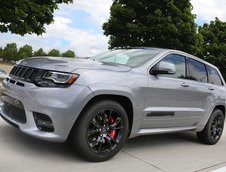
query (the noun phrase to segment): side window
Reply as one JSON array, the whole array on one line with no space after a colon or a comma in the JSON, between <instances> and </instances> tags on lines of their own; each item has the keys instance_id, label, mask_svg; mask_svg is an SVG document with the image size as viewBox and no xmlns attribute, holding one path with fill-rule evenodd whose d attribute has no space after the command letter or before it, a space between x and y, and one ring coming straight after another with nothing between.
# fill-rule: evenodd
<instances>
[{"instance_id":1,"label":"side window","mask_svg":"<svg viewBox=\"0 0 226 172\"><path fill-rule=\"evenodd\" d=\"M207 68L209 80L209 83L220 86L224 85L222 83L222 81L216 69L213 68L209 66L206 66Z\"/></svg>"},{"instance_id":2,"label":"side window","mask_svg":"<svg viewBox=\"0 0 226 172\"><path fill-rule=\"evenodd\" d=\"M196 81L203 82L207 83L207 73L206 68L204 64L196 60L190 59L189 60L190 63L189 64L190 76L188 78Z\"/></svg>"},{"instance_id":3,"label":"side window","mask_svg":"<svg viewBox=\"0 0 226 172\"><path fill-rule=\"evenodd\" d=\"M173 75L161 75L164 76L176 78L185 78L186 76L186 58L183 56L175 54L172 54L167 56L161 61L169 62L175 65L176 71L177 72Z\"/></svg>"}]
</instances>

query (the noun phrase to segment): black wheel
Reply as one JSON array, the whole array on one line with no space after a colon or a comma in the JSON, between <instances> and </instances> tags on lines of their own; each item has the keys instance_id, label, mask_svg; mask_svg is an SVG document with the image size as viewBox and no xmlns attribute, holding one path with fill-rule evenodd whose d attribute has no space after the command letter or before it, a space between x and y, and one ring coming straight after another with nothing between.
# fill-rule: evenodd
<instances>
[{"instance_id":1,"label":"black wheel","mask_svg":"<svg viewBox=\"0 0 226 172\"><path fill-rule=\"evenodd\" d=\"M114 101L108 100L100 101L89 106L82 115L78 122L76 122L76 126L74 127L72 137L73 145L79 154L87 160L96 162L108 160L118 153L124 144L127 138L129 129L128 122L128 118L126 112L122 106L118 103Z\"/></svg>"},{"instance_id":2,"label":"black wheel","mask_svg":"<svg viewBox=\"0 0 226 172\"><path fill-rule=\"evenodd\" d=\"M223 132L224 126L224 119L225 119L224 115L221 110L215 109L212 114L203 131L197 133L197 136L200 141L201 142L206 144L213 145L217 143L221 137Z\"/></svg>"}]
</instances>

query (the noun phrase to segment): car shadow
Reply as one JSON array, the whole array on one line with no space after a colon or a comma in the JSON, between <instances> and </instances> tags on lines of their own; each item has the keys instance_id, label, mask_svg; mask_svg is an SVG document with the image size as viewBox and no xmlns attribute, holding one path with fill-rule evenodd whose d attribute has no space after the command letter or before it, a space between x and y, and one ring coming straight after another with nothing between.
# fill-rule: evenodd
<instances>
[{"instance_id":1,"label":"car shadow","mask_svg":"<svg viewBox=\"0 0 226 172\"><path fill-rule=\"evenodd\" d=\"M84 162L83 161L73 150L72 146L67 143L60 143L50 142L38 139L20 132L19 130L13 127L9 126L5 127L1 127L0 130L0 136L1 138L0 143L2 140L7 143L7 147L10 147L19 154L26 154L28 151L28 154L37 155L42 155L46 157L50 156L59 157L65 157L63 158L67 161L71 160L72 161Z\"/></svg>"},{"instance_id":2,"label":"car shadow","mask_svg":"<svg viewBox=\"0 0 226 172\"><path fill-rule=\"evenodd\" d=\"M184 143L185 144L201 144L198 140L195 133L193 132L183 132L179 133L176 133L152 135L141 136L134 138L128 140L124 148L129 151L129 150L138 148L153 148L157 147L159 148L168 146L172 145L176 146L180 144L180 145Z\"/></svg>"},{"instance_id":3,"label":"car shadow","mask_svg":"<svg viewBox=\"0 0 226 172\"><path fill-rule=\"evenodd\" d=\"M44 141L27 135L22 133L17 129L10 126L0 127L0 144L2 141L7 142L7 147L13 148L19 154L24 153L25 151L35 155L40 154L45 156L63 157L65 161L69 161L86 162L78 156L72 149L71 145L64 143L57 143ZM136 149L138 150L142 148L153 149L156 147L164 147L169 146L172 144L185 143L185 144L189 142L195 144L199 144L199 143L194 133L185 132L187 133L166 134L158 135L142 136L131 139L129 139L123 149L127 151Z\"/></svg>"}]
</instances>

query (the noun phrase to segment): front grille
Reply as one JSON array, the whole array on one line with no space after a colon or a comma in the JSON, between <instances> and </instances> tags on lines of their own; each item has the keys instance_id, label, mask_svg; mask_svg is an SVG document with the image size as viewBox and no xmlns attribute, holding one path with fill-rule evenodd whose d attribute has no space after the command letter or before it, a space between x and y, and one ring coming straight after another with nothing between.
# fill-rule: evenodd
<instances>
[{"instance_id":1,"label":"front grille","mask_svg":"<svg viewBox=\"0 0 226 172\"><path fill-rule=\"evenodd\" d=\"M6 115L12 119L18 122L22 123L26 123L26 117L25 113L24 108L20 108L13 105L5 101L3 101L4 103L4 110Z\"/></svg>"},{"instance_id":2,"label":"front grille","mask_svg":"<svg viewBox=\"0 0 226 172\"><path fill-rule=\"evenodd\" d=\"M43 76L46 71L45 70L33 68L25 66L17 65L16 66L15 65L11 71L9 76L13 78L14 79L20 80L32 83L36 82L35 81L35 79L40 78Z\"/></svg>"}]
</instances>

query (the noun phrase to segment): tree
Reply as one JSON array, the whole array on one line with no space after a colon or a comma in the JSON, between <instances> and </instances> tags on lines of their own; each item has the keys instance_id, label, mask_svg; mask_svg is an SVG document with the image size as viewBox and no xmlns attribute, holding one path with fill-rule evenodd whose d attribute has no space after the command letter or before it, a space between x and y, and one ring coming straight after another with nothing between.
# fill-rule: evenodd
<instances>
[{"instance_id":1,"label":"tree","mask_svg":"<svg viewBox=\"0 0 226 172\"><path fill-rule=\"evenodd\" d=\"M69 50L67 51L63 53L62 52L62 57L72 57L73 58L77 55L75 55L74 51Z\"/></svg>"},{"instance_id":2,"label":"tree","mask_svg":"<svg viewBox=\"0 0 226 172\"><path fill-rule=\"evenodd\" d=\"M55 49L53 49L49 51L48 56L59 57L61 56L59 50Z\"/></svg>"},{"instance_id":3,"label":"tree","mask_svg":"<svg viewBox=\"0 0 226 172\"><path fill-rule=\"evenodd\" d=\"M183 0L179 1L173 0L135 0L131 1L127 0L115 0L112 5L111 10L111 14L109 20L103 24L104 34L111 37L109 43L111 48L117 47L138 46L144 46L159 47L177 49L192 53L193 54L199 54L201 50L200 51L200 46L202 41L202 37L197 32L197 27L194 20L196 16L191 13L192 7L190 0Z\"/></svg>"},{"instance_id":4,"label":"tree","mask_svg":"<svg viewBox=\"0 0 226 172\"><path fill-rule=\"evenodd\" d=\"M11 44L7 44L3 50L2 56L3 54L3 59L7 61L16 61L17 57L17 51L18 51L16 43L9 43Z\"/></svg>"},{"instance_id":5,"label":"tree","mask_svg":"<svg viewBox=\"0 0 226 172\"><path fill-rule=\"evenodd\" d=\"M61 3L70 3L74 1L72 0L9 0L5 1L3 0L1 1L0 10L0 32L6 32L10 31L13 33L23 35L28 33L29 34L34 33L38 35L39 35L45 32L44 24L48 24L47 25L53 22L53 16L54 10L58 9L58 4Z\"/></svg>"},{"instance_id":6,"label":"tree","mask_svg":"<svg viewBox=\"0 0 226 172\"><path fill-rule=\"evenodd\" d=\"M33 56L46 56L46 54L42 48L39 49L33 53Z\"/></svg>"},{"instance_id":7,"label":"tree","mask_svg":"<svg viewBox=\"0 0 226 172\"><path fill-rule=\"evenodd\" d=\"M3 49L4 48L0 47L0 58L4 57L3 56Z\"/></svg>"},{"instance_id":8,"label":"tree","mask_svg":"<svg viewBox=\"0 0 226 172\"><path fill-rule=\"evenodd\" d=\"M203 26L199 27L199 32L202 36L204 40L203 47L203 52L201 57L206 60L212 63L218 67L226 80L226 22L223 22L216 18L215 21L211 21L210 24L204 24Z\"/></svg>"},{"instance_id":9,"label":"tree","mask_svg":"<svg viewBox=\"0 0 226 172\"><path fill-rule=\"evenodd\" d=\"M16 44L17 43L9 43L11 44L7 44L4 48L0 47L0 58L3 58L3 60L8 61L16 61L22 59L23 59L34 56L51 56L60 57L61 55L60 51L56 49L53 49L48 52L48 54L44 52L45 51L41 48L36 51L35 50L33 54L33 50L32 46L28 45L25 45L19 48L19 51ZM75 56L75 55L74 51L68 50L63 53L62 56L66 57L70 57L74 58Z\"/></svg>"},{"instance_id":10,"label":"tree","mask_svg":"<svg viewBox=\"0 0 226 172\"><path fill-rule=\"evenodd\" d=\"M24 45L24 46L20 48L18 52L17 59L18 60L30 57L32 57L32 55L33 51L32 46L28 45Z\"/></svg>"}]
</instances>

